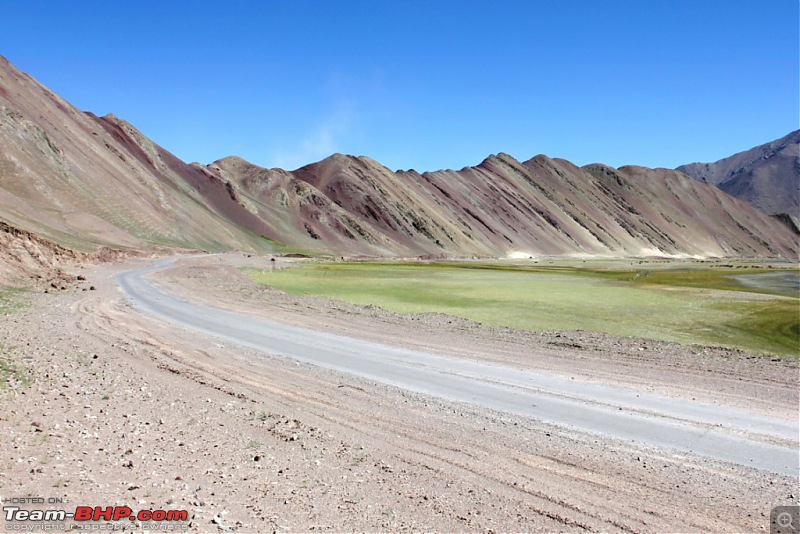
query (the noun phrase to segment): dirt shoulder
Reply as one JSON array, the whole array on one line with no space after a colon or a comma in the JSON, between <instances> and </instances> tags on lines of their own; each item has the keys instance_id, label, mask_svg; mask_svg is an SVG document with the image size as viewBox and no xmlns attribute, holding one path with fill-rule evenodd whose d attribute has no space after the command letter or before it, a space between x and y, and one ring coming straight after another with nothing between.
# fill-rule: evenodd
<instances>
[{"instance_id":1,"label":"dirt shoulder","mask_svg":"<svg viewBox=\"0 0 800 534\"><path fill-rule=\"evenodd\" d=\"M229 529L243 532L333 530L546 531L561 530L748 531L766 529L772 506L797 502L796 481L779 476L568 431L534 421L431 398L276 357L158 322L128 307L112 278L124 265L100 265L81 270L87 281L63 292L28 294L29 306L0 319L3 358L16 366L2 392L0 426L6 444L0 454L0 495L58 497L80 505L189 510L192 531L205 532ZM190 260L180 269L157 277L166 288L217 305L290 323L464 357L491 360L584 380L635 386L644 390L797 417L797 365L731 351L678 347L583 333L528 334L494 329L439 315L406 316L314 298L296 299L249 282L235 270L242 265L266 260L233 255Z\"/></svg>"}]
</instances>

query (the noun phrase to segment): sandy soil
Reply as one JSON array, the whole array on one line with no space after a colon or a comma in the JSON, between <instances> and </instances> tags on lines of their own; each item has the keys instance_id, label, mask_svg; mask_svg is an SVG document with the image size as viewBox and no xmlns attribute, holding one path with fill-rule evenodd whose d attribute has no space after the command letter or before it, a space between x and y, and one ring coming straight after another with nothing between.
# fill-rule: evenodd
<instances>
[{"instance_id":1,"label":"sandy soil","mask_svg":"<svg viewBox=\"0 0 800 534\"><path fill-rule=\"evenodd\" d=\"M0 430L5 438L0 457L0 494L3 498L27 496L60 497L75 505L189 510L191 531L347 530L530 531L596 530L671 531L766 531L772 506L798 503L797 480L565 430L534 421L431 398L233 346L200 334L164 325L128 307L112 278L125 265L90 266L74 272L88 278L66 290L27 294L29 306L0 319L1 356L18 369L1 392ZM580 332L531 334L491 328L443 315L404 316L319 298L295 298L251 283L234 269L245 264L272 267L266 259L233 254L186 260L182 268L157 276L163 286L222 307L262 314L273 319L400 345L531 368L576 379L631 386L666 395L758 411L790 419L798 417L798 362L779 360L724 349L685 347Z\"/></svg>"}]
</instances>

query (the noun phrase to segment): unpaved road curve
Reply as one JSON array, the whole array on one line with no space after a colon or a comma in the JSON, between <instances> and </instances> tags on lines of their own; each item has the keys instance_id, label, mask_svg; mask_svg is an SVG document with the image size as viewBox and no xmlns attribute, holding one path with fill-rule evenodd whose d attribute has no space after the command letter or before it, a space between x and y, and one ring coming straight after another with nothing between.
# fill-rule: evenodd
<instances>
[{"instance_id":1,"label":"unpaved road curve","mask_svg":"<svg viewBox=\"0 0 800 534\"><path fill-rule=\"evenodd\" d=\"M582 383L493 364L475 362L388 346L281 324L254 317L229 312L186 301L160 289L145 276L169 268L172 260L162 258L149 267L120 273L116 279L133 304L141 310L176 324L265 352L348 373L409 390L519 415L588 432L703 456L794 477L798 477L798 424L754 414L614 387Z\"/></svg>"}]
</instances>

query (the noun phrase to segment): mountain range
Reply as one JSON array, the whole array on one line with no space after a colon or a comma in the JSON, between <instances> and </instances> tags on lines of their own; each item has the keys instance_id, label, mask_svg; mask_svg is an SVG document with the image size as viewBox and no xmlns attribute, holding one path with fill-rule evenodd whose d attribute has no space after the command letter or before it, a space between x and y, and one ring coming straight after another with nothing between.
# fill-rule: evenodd
<instances>
[{"instance_id":1,"label":"mountain range","mask_svg":"<svg viewBox=\"0 0 800 534\"><path fill-rule=\"evenodd\" d=\"M800 130L796 130L782 138L750 149L712 163L696 163L679 166L678 170L696 179L716 186L731 195L747 202L768 215L786 214L796 217L800 214Z\"/></svg>"},{"instance_id":2,"label":"mountain range","mask_svg":"<svg viewBox=\"0 0 800 534\"><path fill-rule=\"evenodd\" d=\"M393 171L371 159L338 154L293 171L263 168L231 155L208 165L186 163L142 135L134 126L110 114L102 117L80 111L0 56L0 220L5 233L0 237L7 262L47 263L53 254L97 254L115 251L186 249L267 252L301 250L341 255L397 256L470 256L523 257L549 255L581 257L681 256L750 257L798 257L797 236L785 219L770 216L714 186L729 169L717 164L706 166L705 180L694 180L681 171L628 166L617 169L600 164L578 167L568 161L539 155L522 163L503 153L492 155L474 167L433 172ZM784 150L776 144L774 152L783 158Z\"/></svg>"}]
</instances>

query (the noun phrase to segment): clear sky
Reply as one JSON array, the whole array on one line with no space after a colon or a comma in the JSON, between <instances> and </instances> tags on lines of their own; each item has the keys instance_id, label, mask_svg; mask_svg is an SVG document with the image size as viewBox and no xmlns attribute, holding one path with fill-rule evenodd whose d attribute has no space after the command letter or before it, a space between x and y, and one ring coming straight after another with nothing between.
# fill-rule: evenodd
<instances>
[{"instance_id":1,"label":"clear sky","mask_svg":"<svg viewBox=\"0 0 800 534\"><path fill-rule=\"evenodd\" d=\"M712 161L780 137L798 128L800 77L799 5L797 0L460 0L266 1L90 0L74 1L0 0L0 54L81 109L99 114L114 113L184 160L207 163L233 153L262 166L292 169L338 152L369 156L394 169L436 170L478 164L486 155L503 151L522 161L541 153L583 164L595 162L671 167L695 161Z\"/></svg>"}]
</instances>

